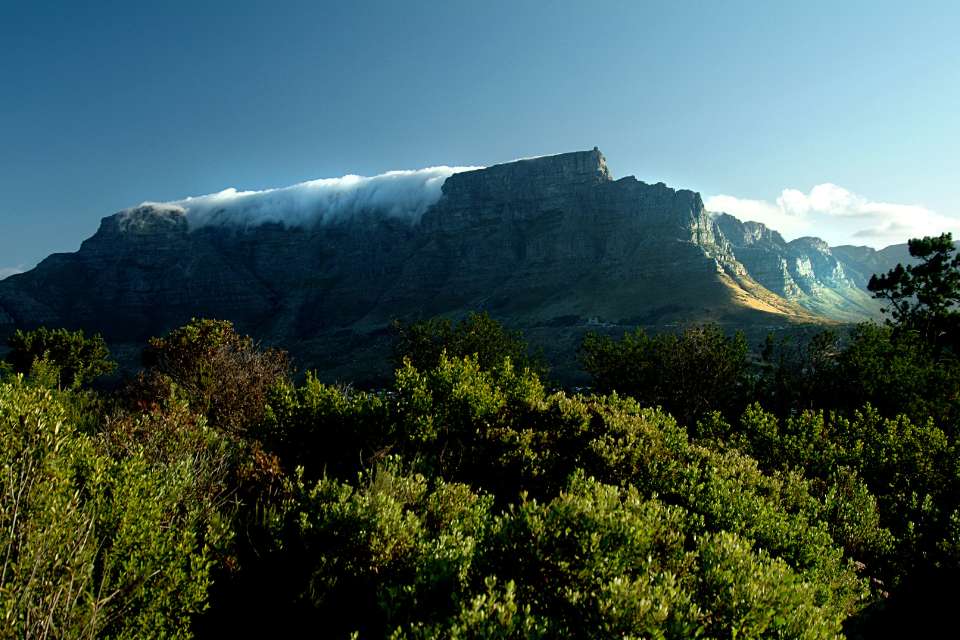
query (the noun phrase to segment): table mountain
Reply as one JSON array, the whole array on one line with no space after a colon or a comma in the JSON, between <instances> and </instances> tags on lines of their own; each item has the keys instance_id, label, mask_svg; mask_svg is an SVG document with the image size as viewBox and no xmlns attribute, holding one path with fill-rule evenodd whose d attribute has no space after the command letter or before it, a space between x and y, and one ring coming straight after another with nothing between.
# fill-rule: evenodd
<instances>
[{"instance_id":1,"label":"table mountain","mask_svg":"<svg viewBox=\"0 0 960 640\"><path fill-rule=\"evenodd\" d=\"M762 330L872 313L858 279L871 256L859 258L860 270L847 270L855 249L845 248L835 256L825 244L808 238L787 243L774 231L727 216L710 216L697 193L642 182L631 176L614 180L601 153L596 149L522 160L448 176L432 202L416 215L394 215L381 197L356 197L349 214L302 216L290 223L279 210L255 223L231 224L231 200L211 213L209 201L202 224L190 212L200 200L142 205L104 218L97 232L74 253L51 255L31 271L0 281L0 335L17 327L62 326L101 332L120 355L132 360L135 346L196 316L224 318L265 342L289 347L301 366L317 368L325 378L357 378L384 372L389 321L486 310L510 326L520 328L563 369L572 368L575 347L585 330L642 325L655 328L704 321ZM264 200L242 194L248 207L283 206L283 199Z\"/></svg>"}]
</instances>

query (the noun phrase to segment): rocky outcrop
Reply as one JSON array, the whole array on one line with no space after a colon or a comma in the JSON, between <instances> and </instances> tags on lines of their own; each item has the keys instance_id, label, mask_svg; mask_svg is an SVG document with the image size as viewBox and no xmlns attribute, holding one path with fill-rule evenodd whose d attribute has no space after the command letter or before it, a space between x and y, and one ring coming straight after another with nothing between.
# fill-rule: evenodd
<instances>
[{"instance_id":1,"label":"rocky outcrop","mask_svg":"<svg viewBox=\"0 0 960 640\"><path fill-rule=\"evenodd\" d=\"M866 290L861 271L871 268L854 258L856 251L842 251L838 256L821 238L805 237L786 242L779 233L758 222L743 222L725 213L719 213L715 218L717 225L728 240L737 259L744 264L750 274L771 291L820 315L840 321L859 321L878 316L881 306Z\"/></svg>"},{"instance_id":2,"label":"rocky outcrop","mask_svg":"<svg viewBox=\"0 0 960 640\"><path fill-rule=\"evenodd\" d=\"M354 378L385 366L385 329L392 319L455 315L482 308L541 343L556 362L570 360L582 331L598 326L666 326L709 319L736 326L774 327L817 320L813 315L773 292L791 295L774 277L751 278L750 264L760 265L761 252L743 262L744 239L731 240L704 208L699 194L628 178L613 179L598 149L531 159L451 175L443 185L441 198L416 221L386 216L370 209L326 223L300 226L267 223L251 228L230 225L193 227L182 206L146 205L105 218L96 234L84 242L77 253L52 255L31 271L0 282L0 331L45 324L101 331L112 344L136 344L198 316L225 318L265 341L290 348L301 366L316 368L326 377Z\"/></svg>"},{"instance_id":3,"label":"rocky outcrop","mask_svg":"<svg viewBox=\"0 0 960 640\"><path fill-rule=\"evenodd\" d=\"M796 300L801 297L802 291L791 273L788 257L787 244L779 233L758 222L743 222L727 213L721 213L715 219L720 230L739 260L755 279L773 292L790 300Z\"/></svg>"}]
</instances>

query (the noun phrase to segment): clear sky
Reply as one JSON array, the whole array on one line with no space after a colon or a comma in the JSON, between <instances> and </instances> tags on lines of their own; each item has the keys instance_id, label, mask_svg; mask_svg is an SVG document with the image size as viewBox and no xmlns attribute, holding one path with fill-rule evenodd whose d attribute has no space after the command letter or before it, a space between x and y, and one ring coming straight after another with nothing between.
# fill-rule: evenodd
<instances>
[{"instance_id":1,"label":"clear sky","mask_svg":"<svg viewBox=\"0 0 960 640\"><path fill-rule=\"evenodd\" d=\"M170 200L232 188L261 189L317 178L437 165L486 165L523 156L601 147L614 174L701 191L709 206L774 223L789 237L814 233L832 241L882 246L935 227L951 226L960 215L960 2L775 2L461 1L421 2L84 1L0 0L0 269L30 266L52 251L72 251L95 230L101 217L145 200Z\"/></svg>"}]
</instances>

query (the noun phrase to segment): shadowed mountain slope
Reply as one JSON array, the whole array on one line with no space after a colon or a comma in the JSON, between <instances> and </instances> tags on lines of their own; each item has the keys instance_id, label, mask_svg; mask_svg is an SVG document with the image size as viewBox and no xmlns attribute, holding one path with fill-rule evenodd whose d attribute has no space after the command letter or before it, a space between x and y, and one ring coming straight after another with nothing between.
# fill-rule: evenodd
<instances>
[{"instance_id":1,"label":"shadowed mountain slope","mask_svg":"<svg viewBox=\"0 0 960 640\"><path fill-rule=\"evenodd\" d=\"M230 206L215 212L216 225L192 223L189 207L158 204L143 205L104 218L98 231L75 253L51 255L31 271L0 281L0 335L22 326L53 325L102 332L121 357L132 361L133 347L196 316L225 318L263 341L288 347L301 365L318 369L325 378L361 378L383 372L389 321L486 310L510 326L522 329L562 368L572 365L573 351L583 331L598 327L610 330L637 325L658 328L708 320L759 331L822 321L816 312L847 320L872 300L855 282L828 247L808 238L789 243L761 225L708 215L698 194L628 177L614 180L597 149L523 160L451 175L443 183L438 199L417 218L392 216L370 204L331 219L318 211L314 221L230 224ZM841 313L826 313L835 296Z\"/></svg>"}]
</instances>

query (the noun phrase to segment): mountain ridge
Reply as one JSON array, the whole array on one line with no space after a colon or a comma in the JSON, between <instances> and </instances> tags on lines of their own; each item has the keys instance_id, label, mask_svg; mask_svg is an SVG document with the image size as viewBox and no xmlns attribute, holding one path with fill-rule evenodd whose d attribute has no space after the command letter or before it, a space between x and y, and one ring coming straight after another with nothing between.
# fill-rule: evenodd
<instances>
[{"instance_id":1,"label":"mountain ridge","mask_svg":"<svg viewBox=\"0 0 960 640\"><path fill-rule=\"evenodd\" d=\"M371 370L387 349L386 327L392 321L485 310L549 348L554 360L571 364L578 338L590 328L641 325L655 329L702 321L763 330L867 317L869 294L855 288L867 266L884 261L885 255L841 247L838 258L820 239L784 242L781 235L761 225L707 212L699 193L624 177L615 180L597 148L454 172L445 178L422 215L393 215L376 208L385 201L354 192L355 209L332 218L323 211L300 213L297 225L271 219L255 225L191 225L190 199L174 204L143 204L106 217L75 254L53 254L29 272L0 281L0 334L44 324L98 331L123 352L198 315L225 318L259 339L290 348L303 364L339 378ZM212 213L229 220L229 205ZM266 212L281 221L283 212Z\"/></svg>"}]
</instances>

